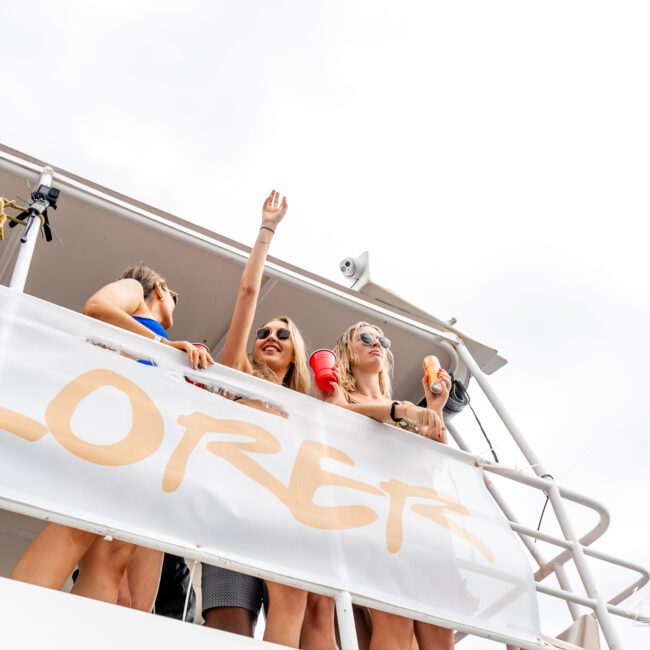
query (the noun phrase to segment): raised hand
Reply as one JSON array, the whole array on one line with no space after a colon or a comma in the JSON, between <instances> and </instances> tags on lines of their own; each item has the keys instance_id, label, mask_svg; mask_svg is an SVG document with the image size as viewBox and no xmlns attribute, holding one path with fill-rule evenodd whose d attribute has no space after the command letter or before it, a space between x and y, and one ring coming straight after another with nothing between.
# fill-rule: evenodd
<instances>
[{"instance_id":1,"label":"raised hand","mask_svg":"<svg viewBox=\"0 0 650 650\"><path fill-rule=\"evenodd\" d=\"M288 206L286 196L280 202L280 193L273 189L271 193L264 201L262 213L262 226L275 231L276 227L285 216Z\"/></svg>"}]
</instances>

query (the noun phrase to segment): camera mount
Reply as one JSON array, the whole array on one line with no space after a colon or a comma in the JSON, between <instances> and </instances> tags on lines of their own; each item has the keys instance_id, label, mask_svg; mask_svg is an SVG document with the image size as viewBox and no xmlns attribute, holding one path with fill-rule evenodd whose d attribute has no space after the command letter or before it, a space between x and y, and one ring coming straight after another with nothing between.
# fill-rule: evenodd
<instances>
[{"instance_id":1,"label":"camera mount","mask_svg":"<svg viewBox=\"0 0 650 650\"><path fill-rule=\"evenodd\" d=\"M38 189L31 193L31 202L26 209L9 223L9 227L14 228L21 221L25 227L25 231L21 239L21 243L26 243L28 236L30 230L37 219L41 221L44 235L47 242L52 241L52 233L47 212L48 208L56 209L58 200L60 193L60 189L50 187L44 184L39 184Z\"/></svg>"}]
</instances>

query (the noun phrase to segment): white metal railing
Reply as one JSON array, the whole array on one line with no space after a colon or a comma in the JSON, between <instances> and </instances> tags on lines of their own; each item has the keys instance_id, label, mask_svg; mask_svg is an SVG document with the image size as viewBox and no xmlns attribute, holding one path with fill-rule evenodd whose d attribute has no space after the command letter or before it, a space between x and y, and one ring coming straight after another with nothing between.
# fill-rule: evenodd
<instances>
[{"instance_id":1,"label":"white metal railing","mask_svg":"<svg viewBox=\"0 0 650 650\"><path fill-rule=\"evenodd\" d=\"M606 641L611 649L620 650L622 645L610 618L610 614L650 623L650 618L640 617L616 606L648 582L650 575L646 569L638 565L589 548L587 547L602 536L608 527L610 518L604 506L587 496L562 488L552 479L515 423L488 380L462 343L456 346L460 357L467 366L508 431L511 437L537 476L526 476L517 470L477 457L477 463L483 470L539 490L548 496L564 538L555 537L521 525L516 519L495 487L486 476L486 483L494 499L509 520L512 529L519 534L524 544L540 567L535 574L537 592L563 599L568 605L574 621L579 614L576 604L591 608L599 623ZM604 600L597 588L584 556L590 556L610 564L635 571L641 575L638 579L608 601ZM579 539L576 535L564 505L565 499L590 508L599 515L598 523ZM583 596L572 590L564 566L571 559L574 563L588 597ZM531 543L530 538L536 538L563 548L561 552L550 560L545 560L542 553ZM469 452L468 447L455 427L450 423L447 427L459 446ZM562 589L556 589L542 584L541 580L554 573ZM456 635L459 640L464 635Z\"/></svg>"},{"instance_id":2,"label":"white metal railing","mask_svg":"<svg viewBox=\"0 0 650 650\"><path fill-rule=\"evenodd\" d=\"M648 571L638 565L589 548L607 529L610 517L604 507L589 497L559 487L555 481L545 477L547 472L509 414L488 380L462 342L454 336L431 330L431 335L444 336L455 349L506 427L513 440L537 475L533 477L523 475L514 469L488 462L478 456L475 463L483 470L547 493L564 537L552 536L521 525L516 519L505 500L486 475L486 484L494 500L504 513L513 531L517 534L540 568L535 574L537 592L565 600L574 619L580 614L576 604L592 608L609 646L620 650L622 646L609 614L630 618L637 618L617 605L649 581ZM454 625L453 621L443 620L415 611L372 600L346 591L334 590L325 586L247 565L239 564L225 557L205 554L200 548L188 551L187 547L99 525L2 497L0 506L12 511L84 529L105 536L112 537L221 566L291 585L335 598L343 648L357 648L351 603L357 603L412 618L446 626ZM608 601L604 600L596 586L586 561L586 556L640 573L639 578ZM578 539L565 509L564 500L572 501L595 511L600 516L597 525ZM32 228L27 241L21 245L11 285L17 291L23 290L33 252L33 246L38 229ZM564 567L572 559L588 596L582 596L572 589ZM564 549L548 561L530 539L539 539ZM458 639L467 634L486 635L484 630L466 624L454 626L459 630ZM450 423L448 428L461 450L471 453L457 429ZM539 644L522 643L516 639L501 635L501 640L525 648L537 648ZM543 579L555 574L561 587L557 589L542 584ZM45 169L40 183L50 184L53 171ZM390 313L391 317L404 320L403 316Z\"/></svg>"}]
</instances>

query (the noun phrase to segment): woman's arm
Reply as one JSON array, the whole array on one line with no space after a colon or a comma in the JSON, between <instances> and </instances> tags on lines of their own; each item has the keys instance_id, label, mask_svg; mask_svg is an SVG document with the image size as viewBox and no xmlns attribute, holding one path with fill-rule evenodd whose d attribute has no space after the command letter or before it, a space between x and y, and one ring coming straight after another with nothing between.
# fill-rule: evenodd
<instances>
[{"instance_id":1,"label":"woman's arm","mask_svg":"<svg viewBox=\"0 0 650 650\"><path fill-rule=\"evenodd\" d=\"M122 279L105 286L90 297L84 306L83 313L86 315L154 340L156 334L134 319L133 315L138 313L145 305L143 287L136 279ZM187 341L174 341L162 339L161 342L184 352L193 368L206 368L208 364L214 363L211 356Z\"/></svg>"},{"instance_id":2,"label":"woman's arm","mask_svg":"<svg viewBox=\"0 0 650 650\"><path fill-rule=\"evenodd\" d=\"M274 190L264 202L262 214L262 224L243 273L235 306L224 349L220 360L222 364L250 373L252 369L246 351L246 346L252 326L264 268L270 243L278 225L286 213L287 207L286 196L280 204L280 194Z\"/></svg>"},{"instance_id":3,"label":"woman's arm","mask_svg":"<svg viewBox=\"0 0 650 650\"><path fill-rule=\"evenodd\" d=\"M144 294L142 286L139 282L133 279L123 279L106 285L90 297L84 306L83 314L151 339L155 337L153 332L133 318L132 314L136 313L144 306Z\"/></svg>"},{"instance_id":4,"label":"woman's arm","mask_svg":"<svg viewBox=\"0 0 650 650\"><path fill-rule=\"evenodd\" d=\"M432 438L441 442L446 442L445 427L441 416L433 410L416 406L409 402L396 402L393 410L393 401L388 401L372 403L358 403L352 404L343 402L337 397L330 401L350 410L382 422L392 423L391 411L394 416L395 420L406 419L412 420L418 425L419 433L425 437Z\"/></svg>"}]
</instances>

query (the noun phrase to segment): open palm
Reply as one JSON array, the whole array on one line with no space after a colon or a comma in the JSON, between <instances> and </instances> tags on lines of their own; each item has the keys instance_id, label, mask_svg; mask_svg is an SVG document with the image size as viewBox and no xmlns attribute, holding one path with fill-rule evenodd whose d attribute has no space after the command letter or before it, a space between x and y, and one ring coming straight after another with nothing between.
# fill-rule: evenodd
<instances>
[{"instance_id":1,"label":"open palm","mask_svg":"<svg viewBox=\"0 0 650 650\"><path fill-rule=\"evenodd\" d=\"M262 221L263 225L270 227L275 231L275 228L285 216L288 206L286 196L280 201L280 193L273 189L271 193L264 201L262 215Z\"/></svg>"}]
</instances>

